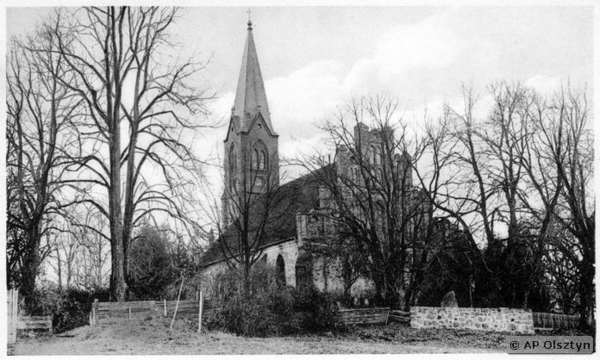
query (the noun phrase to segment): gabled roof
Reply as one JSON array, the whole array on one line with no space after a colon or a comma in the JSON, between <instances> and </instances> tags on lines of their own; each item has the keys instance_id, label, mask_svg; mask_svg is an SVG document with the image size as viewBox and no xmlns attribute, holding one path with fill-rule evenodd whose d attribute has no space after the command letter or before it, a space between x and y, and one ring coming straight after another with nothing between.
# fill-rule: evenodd
<instances>
[{"instance_id":1,"label":"gabled roof","mask_svg":"<svg viewBox=\"0 0 600 360\"><path fill-rule=\"evenodd\" d=\"M270 117L266 94L252 32L252 23L248 21L248 30L237 87L232 117L237 116L240 120L241 124L240 131L248 131L251 122L259 112L262 116L271 133L275 134Z\"/></svg>"},{"instance_id":2,"label":"gabled roof","mask_svg":"<svg viewBox=\"0 0 600 360\"><path fill-rule=\"evenodd\" d=\"M310 173L290 182L280 186L276 191L273 202L273 207L270 212L269 220L265 228L264 235L266 238L263 243L263 247L267 247L279 243L284 240L288 239L295 238L297 233L296 222L296 214L308 212L313 209L318 208L319 204L319 180L322 172L330 171L334 168L329 166L318 170L314 173ZM237 230L232 224L225 230L223 235L209 247L204 255L199 262L200 267L206 266L225 259L219 241L225 241L232 246L235 244ZM258 210L256 211L251 211L251 214L259 214L263 211Z\"/></svg>"}]
</instances>

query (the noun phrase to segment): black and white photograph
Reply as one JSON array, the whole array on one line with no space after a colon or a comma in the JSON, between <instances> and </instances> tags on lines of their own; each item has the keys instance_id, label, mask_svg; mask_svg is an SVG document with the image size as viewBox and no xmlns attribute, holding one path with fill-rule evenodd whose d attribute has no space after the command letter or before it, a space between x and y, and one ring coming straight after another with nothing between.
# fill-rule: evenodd
<instances>
[{"instance_id":1,"label":"black and white photograph","mask_svg":"<svg viewBox=\"0 0 600 360\"><path fill-rule=\"evenodd\" d=\"M5 21L0 68L5 70L0 175L1 231L4 241L3 331L8 356L434 354L595 353L596 297L594 110L597 104L599 6L590 1L540 3L380 2L251 1L138 3L53 1L48 4L9 0L3 6Z\"/></svg>"}]
</instances>

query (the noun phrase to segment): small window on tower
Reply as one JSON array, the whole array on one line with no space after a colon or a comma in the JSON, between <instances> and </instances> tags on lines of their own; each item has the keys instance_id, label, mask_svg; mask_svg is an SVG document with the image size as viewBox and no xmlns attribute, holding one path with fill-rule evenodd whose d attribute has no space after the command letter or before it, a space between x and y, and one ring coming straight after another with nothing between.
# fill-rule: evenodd
<instances>
[{"instance_id":1,"label":"small window on tower","mask_svg":"<svg viewBox=\"0 0 600 360\"><path fill-rule=\"evenodd\" d=\"M262 129L262 123L258 123L258 128L261 129Z\"/></svg>"}]
</instances>

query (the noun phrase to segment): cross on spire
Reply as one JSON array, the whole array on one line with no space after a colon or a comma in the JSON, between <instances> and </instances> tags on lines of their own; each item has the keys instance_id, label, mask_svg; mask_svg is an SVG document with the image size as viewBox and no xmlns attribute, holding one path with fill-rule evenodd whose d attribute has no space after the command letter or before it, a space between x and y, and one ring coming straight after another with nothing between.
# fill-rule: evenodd
<instances>
[{"instance_id":1,"label":"cross on spire","mask_svg":"<svg viewBox=\"0 0 600 360\"><path fill-rule=\"evenodd\" d=\"M251 14L252 12L249 7L247 11L248 15L248 30L252 30Z\"/></svg>"},{"instance_id":2,"label":"cross on spire","mask_svg":"<svg viewBox=\"0 0 600 360\"><path fill-rule=\"evenodd\" d=\"M255 117L260 113L266 125L272 134L274 133L270 118L269 109L263 80L260 68L253 35L250 18L248 22L249 27L246 36L246 40L234 103L232 116L239 118L242 131L247 131ZM249 16L253 13L249 8L247 12Z\"/></svg>"}]
</instances>

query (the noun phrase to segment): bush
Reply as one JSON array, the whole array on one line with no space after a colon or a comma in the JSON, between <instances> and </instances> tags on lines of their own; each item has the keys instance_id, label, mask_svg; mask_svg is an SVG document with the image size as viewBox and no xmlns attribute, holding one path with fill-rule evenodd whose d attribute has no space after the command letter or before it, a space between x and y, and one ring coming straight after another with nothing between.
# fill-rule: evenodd
<instances>
[{"instance_id":1,"label":"bush","mask_svg":"<svg viewBox=\"0 0 600 360\"><path fill-rule=\"evenodd\" d=\"M243 336L256 336L260 337L329 330L334 328L333 314L330 310L331 300L324 294L318 291L313 287L304 287L297 289L288 286L282 287L277 285L274 269L261 264L254 267L246 283L240 271L231 270L219 275L215 282L215 289L212 289L213 301L221 307L214 312L209 320L209 327L216 329L232 332Z\"/></svg>"},{"instance_id":2,"label":"bush","mask_svg":"<svg viewBox=\"0 0 600 360\"><path fill-rule=\"evenodd\" d=\"M28 310L29 315L36 316L53 316L53 331L58 333L89 324L89 315L93 301L96 297L101 301L108 301L108 289L86 290L74 289L60 290L56 285L50 285L43 288L36 289L34 295L31 309Z\"/></svg>"},{"instance_id":3,"label":"bush","mask_svg":"<svg viewBox=\"0 0 600 360\"><path fill-rule=\"evenodd\" d=\"M194 263L190 253L177 239L170 239L166 228L158 228L144 224L138 232L129 250L130 256L127 278L128 286L128 300L141 300L172 299L177 298L181 276L188 278L193 274Z\"/></svg>"},{"instance_id":4,"label":"bush","mask_svg":"<svg viewBox=\"0 0 600 360\"><path fill-rule=\"evenodd\" d=\"M305 286L293 290L294 312L299 318L299 329L301 332L306 331L314 332L319 331L327 331L335 328L335 323L334 314L331 309L335 302L331 295L319 291L313 286Z\"/></svg>"}]
</instances>

